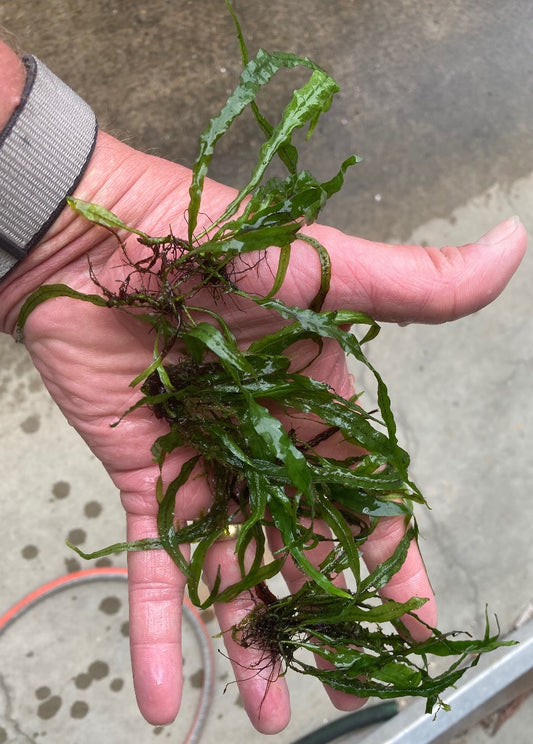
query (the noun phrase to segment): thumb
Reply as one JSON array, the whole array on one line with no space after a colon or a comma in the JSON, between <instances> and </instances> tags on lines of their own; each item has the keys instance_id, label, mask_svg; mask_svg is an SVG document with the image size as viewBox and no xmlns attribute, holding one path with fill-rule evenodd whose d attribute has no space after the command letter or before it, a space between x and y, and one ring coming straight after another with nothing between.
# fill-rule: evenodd
<instances>
[{"instance_id":1,"label":"thumb","mask_svg":"<svg viewBox=\"0 0 533 744\"><path fill-rule=\"evenodd\" d=\"M411 322L440 323L456 319L477 311L494 300L502 291L518 267L525 253L527 240L525 230L518 217L512 217L500 223L477 241L460 247L447 246L442 248L407 245L390 245L348 236L338 231L315 224L307 230L327 247L332 260L332 282L324 309L353 308L367 313L377 320L406 323Z\"/></svg>"}]
</instances>

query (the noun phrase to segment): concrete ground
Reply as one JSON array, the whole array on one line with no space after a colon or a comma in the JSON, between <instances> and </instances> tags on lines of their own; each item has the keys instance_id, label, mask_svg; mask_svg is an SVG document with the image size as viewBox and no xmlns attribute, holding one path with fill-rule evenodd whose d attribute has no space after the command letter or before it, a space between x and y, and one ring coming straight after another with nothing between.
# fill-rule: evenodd
<instances>
[{"instance_id":1,"label":"concrete ground","mask_svg":"<svg viewBox=\"0 0 533 744\"><path fill-rule=\"evenodd\" d=\"M530 0L452 0L444 4L435 0L272 0L269 4L235 1L250 46L288 49L313 57L336 77L343 90L306 149L306 166L325 177L351 151L364 157L323 219L347 231L378 240L457 244L475 239L500 220L517 212L533 233L533 99L531 95L533 10ZM486 603L507 632L533 599L532 482L533 397L531 393L533 260L530 254L503 295L490 308L454 324L436 327L385 327L370 355L389 385L404 445L412 454L413 473L433 509L419 513L424 554L438 599L442 629L465 628L480 634ZM35 53L94 106L102 127L148 151L189 164L194 158L197 136L231 89L240 66L232 27L222 0L53 0L29 3L0 0L0 20L21 50ZM0 636L0 743L86 744L100 737L113 744L184 740L202 691L205 666L193 628L187 625L185 713L171 727L153 728L136 712L128 671L126 595L123 581L76 586L37 605ZM90 550L123 538L123 522L118 498L99 465L58 414L22 348L5 337L0 339L0 426L2 525L2 567L0 613L36 587L83 566L63 544L66 537ZM214 695L201 742L262 741L247 722L225 659L217 653ZM291 677L294 715L290 727L276 738L287 743L338 716L313 682ZM214 164L212 175L238 186L248 172L250 147L258 142L252 122L246 118ZM463 744L527 744L531 739L533 704L531 697L496 731L479 725L458 739ZM265 102L275 109L282 88L277 86ZM208 632L215 634L215 623L206 616ZM111 564L121 567L124 558L112 557Z\"/></svg>"}]
</instances>

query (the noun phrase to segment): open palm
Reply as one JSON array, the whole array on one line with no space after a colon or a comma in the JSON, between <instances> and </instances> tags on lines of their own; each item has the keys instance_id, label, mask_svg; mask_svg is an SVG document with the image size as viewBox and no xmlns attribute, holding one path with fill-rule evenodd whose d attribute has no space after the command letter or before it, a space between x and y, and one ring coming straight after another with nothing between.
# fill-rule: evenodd
<instances>
[{"instance_id":1,"label":"open palm","mask_svg":"<svg viewBox=\"0 0 533 744\"><path fill-rule=\"evenodd\" d=\"M126 513L129 541L157 535L155 485L159 472L149 448L167 426L143 408L137 410L112 429L111 424L140 397L128 384L152 361L153 341L145 324L124 313L61 298L39 305L26 324L24 341L54 400L104 465L120 492ZM332 259L332 283L324 309L347 308L366 312L379 320L399 322L444 322L472 312L496 298L518 265L526 245L522 226L511 219L474 245L440 250L413 246L387 246L349 237L334 229L317 225L305 229L325 245ZM186 580L164 551L129 553L130 631L134 680L140 709L153 724L172 721L178 711L182 684L180 636L181 608ZM172 233L185 236L189 172L179 166L134 151L102 133L91 164L75 195L115 211L124 222L153 235ZM12 332L22 300L41 284L63 283L86 293L98 291L88 273L87 254L100 283L113 290L124 277L123 258L115 237L65 210L38 248L4 284L2 290L3 329ZM269 686L268 675L257 675L239 682L243 701L252 722L261 731L273 733L284 727L290 715L288 692L282 678ZM319 278L318 259L309 245L297 243L280 296L286 303L306 307L317 293ZM418 613L428 624L435 625L435 603L417 546L413 544L405 564L384 593L402 602L414 595L430 599ZM272 329L277 320L258 308L253 313L233 303L217 307L244 346ZM353 390L343 353L333 344L305 372L316 379L325 381L340 394L348 397ZM401 519L388 518L380 523L365 545L365 559L371 568L392 554L405 529ZM239 572L231 540L214 545L205 564L206 580L212 582L220 565L223 585L235 582ZM181 519L193 519L209 505L210 493L198 478L179 491L176 514ZM206 222L220 214L232 196L231 190L209 181L205 188L202 209ZM275 252L271 261L261 262L243 278L247 290L265 294L272 284ZM231 627L250 610L252 598L245 596L216 609L222 630ZM230 641L229 657L235 662L236 674L254 661L249 652ZM173 478L191 453L175 452L165 464L165 478ZM360 701L329 690L335 705L345 709L358 706ZM303 576L292 566L287 566L285 577L291 592L300 586ZM426 629L412 621L410 632L423 638ZM144 248L130 240L128 245L133 257ZM274 550L280 536L271 535ZM336 446L333 438L325 446Z\"/></svg>"}]
</instances>

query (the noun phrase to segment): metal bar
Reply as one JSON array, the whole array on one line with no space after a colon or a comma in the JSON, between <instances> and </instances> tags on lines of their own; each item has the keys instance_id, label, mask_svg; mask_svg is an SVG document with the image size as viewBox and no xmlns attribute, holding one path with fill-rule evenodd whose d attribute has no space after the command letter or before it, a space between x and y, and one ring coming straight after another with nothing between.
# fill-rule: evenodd
<instances>
[{"instance_id":1,"label":"metal bar","mask_svg":"<svg viewBox=\"0 0 533 744\"><path fill-rule=\"evenodd\" d=\"M444 698L451 707L451 712L440 711L436 717L425 713L425 701L419 700L409 705L392 719L376 728L365 738L346 738L342 741L362 744L446 744L453 736L463 733L484 718L528 691L533 690L533 620L509 634L508 639L519 641L518 645L500 649L489 654L457 684L457 688Z\"/></svg>"}]
</instances>

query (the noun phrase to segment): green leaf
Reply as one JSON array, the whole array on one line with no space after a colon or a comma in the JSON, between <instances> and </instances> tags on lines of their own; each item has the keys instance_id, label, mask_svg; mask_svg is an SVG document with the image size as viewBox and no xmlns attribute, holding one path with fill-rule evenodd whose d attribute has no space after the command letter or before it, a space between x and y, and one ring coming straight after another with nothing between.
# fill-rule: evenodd
<instances>
[{"instance_id":1,"label":"green leaf","mask_svg":"<svg viewBox=\"0 0 533 744\"><path fill-rule=\"evenodd\" d=\"M316 250L320 263L320 286L318 291L309 306L311 311L319 312L322 307L330 288L331 278L331 260L328 252L320 242L313 237L299 233L299 238L310 245Z\"/></svg>"},{"instance_id":2,"label":"green leaf","mask_svg":"<svg viewBox=\"0 0 533 744\"><path fill-rule=\"evenodd\" d=\"M94 224L104 227L112 231L123 230L138 236L144 241L148 241L153 244L157 242L169 241L168 237L154 239L145 233L126 224L116 215L112 212L99 205L79 199L75 197L70 196L65 199L70 207L83 217Z\"/></svg>"},{"instance_id":3,"label":"green leaf","mask_svg":"<svg viewBox=\"0 0 533 744\"><path fill-rule=\"evenodd\" d=\"M16 329L16 338L18 342L22 341L24 327L30 314L41 304L47 300L59 297L64 297L87 302L100 307L107 307L108 303L104 298L99 295L82 293L72 289L66 285L62 284L57 284L53 285L44 285L33 292L26 300L22 306L18 317Z\"/></svg>"},{"instance_id":4,"label":"green leaf","mask_svg":"<svg viewBox=\"0 0 533 744\"><path fill-rule=\"evenodd\" d=\"M360 515L365 515L376 518L398 516L406 516L410 515L412 511L404 501L396 500L380 499L378 494L373 489L360 491L360 490L348 487L343 487L336 484L329 485L330 496L333 501L344 505Z\"/></svg>"},{"instance_id":5,"label":"green leaf","mask_svg":"<svg viewBox=\"0 0 533 744\"><path fill-rule=\"evenodd\" d=\"M312 535L309 529L302 532L298 531L299 526L294 516L294 506L281 489L271 489L268 506L274 526L280 531L285 548L289 551L293 559L307 577L313 581L328 595L346 598L350 596L349 592L337 586L317 568L310 561L305 554L305 544Z\"/></svg>"},{"instance_id":6,"label":"green leaf","mask_svg":"<svg viewBox=\"0 0 533 744\"><path fill-rule=\"evenodd\" d=\"M352 322L363 322L364 315L347 312L340 313L318 313L308 310L287 306L278 299L268 299L260 302L265 307L275 310L283 317L287 319L296 319L304 329L321 336L335 339L346 353L351 354L371 371L376 379L378 403L383 420L386 426L391 447L390 455L395 465L406 479L409 460L406 452L397 446L396 426L387 389L381 376L368 360L362 351L361 346L353 334L346 332L340 327L340 323L351 322L349 318L360 317L359 321ZM366 322L370 325L375 326L375 322L368 318Z\"/></svg>"},{"instance_id":7,"label":"green leaf","mask_svg":"<svg viewBox=\"0 0 533 744\"><path fill-rule=\"evenodd\" d=\"M390 662L373 675L375 679L393 684L401 688L416 687L420 684L422 677L422 673L418 670L413 669L401 663L394 662Z\"/></svg>"},{"instance_id":8,"label":"green leaf","mask_svg":"<svg viewBox=\"0 0 533 744\"><path fill-rule=\"evenodd\" d=\"M242 579L209 599L209 604L214 601L221 602L227 602L232 601L237 598L240 594L253 588L259 584L279 574L284 562L284 558L277 558L262 566L256 570L243 575ZM207 606L204 601L202 607Z\"/></svg>"},{"instance_id":9,"label":"green leaf","mask_svg":"<svg viewBox=\"0 0 533 744\"><path fill-rule=\"evenodd\" d=\"M247 543L249 533L254 530L257 526L261 527L265 518L267 507L270 485L268 480L261 471L251 467L245 466L243 470L248 487L249 494L248 501L250 512L243 525L236 544L236 552L240 554L242 549Z\"/></svg>"},{"instance_id":10,"label":"green leaf","mask_svg":"<svg viewBox=\"0 0 533 744\"><path fill-rule=\"evenodd\" d=\"M290 244L281 247L277 270L273 285L270 291L268 292L267 297L272 297L280 290L284 282L288 268L290 259Z\"/></svg>"},{"instance_id":11,"label":"green leaf","mask_svg":"<svg viewBox=\"0 0 533 744\"><path fill-rule=\"evenodd\" d=\"M194 456L183 464L179 474L167 488L164 497L160 502L157 517L157 525L159 535L162 545L184 575L189 577L189 565L175 540L175 512L174 514L176 495L179 489L186 483L190 476L192 471L198 462L198 456Z\"/></svg>"},{"instance_id":12,"label":"green leaf","mask_svg":"<svg viewBox=\"0 0 533 744\"><path fill-rule=\"evenodd\" d=\"M204 256L209 255L222 255L226 257L232 257L246 253L263 251L274 246L283 248L288 246L295 238L300 225L296 223L282 225L267 225L250 229L245 225L237 231L225 237L219 237L201 243L199 247L191 251L191 256L198 255Z\"/></svg>"},{"instance_id":13,"label":"green leaf","mask_svg":"<svg viewBox=\"0 0 533 744\"><path fill-rule=\"evenodd\" d=\"M311 498L311 474L304 456L294 445L279 421L266 408L250 398L242 418L242 426L246 428L252 445L251 435L252 430L259 438L254 454L258 455L265 451L271 458L281 460L284 464L288 475L295 488Z\"/></svg>"},{"instance_id":14,"label":"green leaf","mask_svg":"<svg viewBox=\"0 0 533 744\"><path fill-rule=\"evenodd\" d=\"M322 188L326 193L328 199L341 190L344 184L344 178L348 168L362 161L362 159L356 155L352 155L343 162L337 174L330 180L321 184Z\"/></svg>"},{"instance_id":15,"label":"green leaf","mask_svg":"<svg viewBox=\"0 0 533 744\"><path fill-rule=\"evenodd\" d=\"M241 52L241 56L244 68L248 64L249 60L248 51L245 42L241 27L236 14L229 0L226 0L226 4L234 22ZM298 157L297 148L289 144L281 148L278 154L290 172L295 172L297 167ZM253 113L260 128L267 138L271 136L273 128L272 126L259 110L254 100L250 104Z\"/></svg>"},{"instance_id":16,"label":"green leaf","mask_svg":"<svg viewBox=\"0 0 533 744\"><path fill-rule=\"evenodd\" d=\"M329 109L333 97L339 90L338 86L333 79L322 70L314 69L309 81L300 88L294 91L292 99L284 111L280 122L274 129L270 138L261 146L256 166L254 168L248 185L242 189L226 209L219 220L224 221L233 215L246 197L259 185L269 165L280 148L290 141L290 137L295 130L309 124L308 138L310 136L321 114Z\"/></svg>"},{"instance_id":17,"label":"green leaf","mask_svg":"<svg viewBox=\"0 0 533 744\"><path fill-rule=\"evenodd\" d=\"M240 352L233 337L226 336L213 326L207 323L200 323L188 331L183 337L188 350L197 362L201 362L203 358L204 350L208 349L217 356L228 371L235 377L237 372L252 373L253 369L248 363L245 356Z\"/></svg>"},{"instance_id":18,"label":"green leaf","mask_svg":"<svg viewBox=\"0 0 533 744\"><path fill-rule=\"evenodd\" d=\"M370 588L377 589L381 589L385 587L404 564L410 544L415 537L415 531L409 528L399 543L391 557L381 562L360 584L357 589L357 593L359 597L363 597Z\"/></svg>"},{"instance_id":19,"label":"green leaf","mask_svg":"<svg viewBox=\"0 0 533 744\"><path fill-rule=\"evenodd\" d=\"M348 525L343 517L336 507L326 498L318 492L315 497L317 510L320 515L326 522L339 542L346 556L350 570L354 577L356 582L360 583L360 566L359 553L352 533Z\"/></svg>"},{"instance_id":20,"label":"green leaf","mask_svg":"<svg viewBox=\"0 0 533 744\"><path fill-rule=\"evenodd\" d=\"M188 214L189 242L193 244L193 237L196 229L204 181L217 143L233 122L255 98L261 87L267 84L275 73L284 67L289 68L304 66L325 75L311 60L294 55L280 52L269 53L260 49L256 57L248 62L241 73L238 85L225 104L218 116L214 117L200 139L198 156L193 167ZM250 183L225 211L222 219L227 219L235 212L245 195L251 193L254 187L251 182L258 183L268 164L280 148L285 148L294 129L310 120L313 127L323 109L319 111L319 106L329 105L327 89L332 96L335 84L324 84L324 79L315 79L314 83L319 90L309 91L309 82L306 87L310 99L305 101L305 95L299 100L303 108L296 112L297 101L293 98L282 124L275 127L262 149Z\"/></svg>"},{"instance_id":21,"label":"green leaf","mask_svg":"<svg viewBox=\"0 0 533 744\"><path fill-rule=\"evenodd\" d=\"M137 541L119 542L92 552L86 552L74 544L67 540L66 545L83 559L88 560L98 559L104 557L128 551L144 551L164 548L159 538L146 538Z\"/></svg>"}]
</instances>

